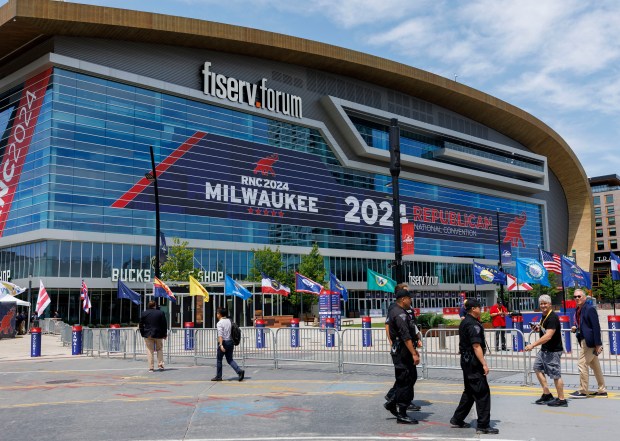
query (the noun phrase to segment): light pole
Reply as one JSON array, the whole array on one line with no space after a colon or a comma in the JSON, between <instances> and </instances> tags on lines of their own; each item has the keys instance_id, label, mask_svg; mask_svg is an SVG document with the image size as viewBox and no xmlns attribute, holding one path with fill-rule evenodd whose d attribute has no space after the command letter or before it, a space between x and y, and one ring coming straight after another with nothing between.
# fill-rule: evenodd
<instances>
[{"instance_id":1,"label":"light pole","mask_svg":"<svg viewBox=\"0 0 620 441\"><path fill-rule=\"evenodd\" d=\"M27 333L30 328L30 320L32 313L31 293L32 285L32 279L31 281L32 276L33 275L29 274L29 284L28 288L27 301L30 306L28 310L27 325L26 331Z\"/></svg>"},{"instance_id":2,"label":"light pole","mask_svg":"<svg viewBox=\"0 0 620 441\"><path fill-rule=\"evenodd\" d=\"M154 185L155 207L156 211L156 227L155 238L156 236L155 245L156 243L154 268L155 272L155 277L160 278L160 262L159 258L160 248L160 212L159 201L158 184L153 147L151 144L150 149L150 154L151 160L152 170L146 173L145 176L150 183L151 181Z\"/></svg>"},{"instance_id":3,"label":"light pole","mask_svg":"<svg viewBox=\"0 0 620 441\"><path fill-rule=\"evenodd\" d=\"M395 257L393 264L393 270L392 275L397 284L404 283L403 268L400 217L399 186L398 178L401 170L400 157L400 132L397 119L394 118L390 120L389 139L390 163L390 173L392 177L393 213L394 243Z\"/></svg>"}]
</instances>

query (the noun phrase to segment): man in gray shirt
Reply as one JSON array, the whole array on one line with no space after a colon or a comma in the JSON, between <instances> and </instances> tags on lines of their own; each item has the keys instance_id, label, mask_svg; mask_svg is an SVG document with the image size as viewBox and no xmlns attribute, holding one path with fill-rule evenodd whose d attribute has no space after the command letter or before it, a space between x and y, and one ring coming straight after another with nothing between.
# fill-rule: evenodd
<instances>
[{"instance_id":1,"label":"man in gray shirt","mask_svg":"<svg viewBox=\"0 0 620 441\"><path fill-rule=\"evenodd\" d=\"M231 367L237 373L239 381L243 381L244 377L245 371L239 367L233 359L234 345L231 335L232 324L229 318L227 309L223 308L219 308L217 311L216 316L218 320L217 327L218 339L217 358L217 362L216 366L217 370L216 375L211 381L222 381L222 361L225 355L227 362Z\"/></svg>"}]
</instances>

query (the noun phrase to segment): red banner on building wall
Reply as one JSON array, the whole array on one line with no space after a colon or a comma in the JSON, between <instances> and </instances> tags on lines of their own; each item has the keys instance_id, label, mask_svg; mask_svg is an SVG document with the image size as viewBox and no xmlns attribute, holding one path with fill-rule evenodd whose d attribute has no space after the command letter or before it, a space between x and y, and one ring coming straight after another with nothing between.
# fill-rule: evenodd
<instances>
[{"instance_id":1,"label":"red banner on building wall","mask_svg":"<svg viewBox=\"0 0 620 441\"><path fill-rule=\"evenodd\" d=\"M414 255L414 223L407 223L405 224L401 224L402 236L402 248L404 256L409 255Z\"/></svg>"},{"instance_id":2,"label":"red banner on building wall","mask_svg":"<svg viewBox=\"0 0 620 441\"><path fill-rule=\"evenodd\" d=\"M2 237L16 190L20 180L21 173L32 139L52 70L51 68L26 81L22 91L20 101L10 125L10 135L8 139L0 167L0 237Z\"/></svg>"}]
</instances>

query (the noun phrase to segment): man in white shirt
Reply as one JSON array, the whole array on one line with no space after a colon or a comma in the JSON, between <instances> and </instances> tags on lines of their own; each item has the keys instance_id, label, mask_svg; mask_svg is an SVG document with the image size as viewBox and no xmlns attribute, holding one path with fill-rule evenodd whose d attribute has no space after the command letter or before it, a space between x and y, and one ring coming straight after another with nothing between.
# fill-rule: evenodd
<instances>
[{"instance_id":1,"label":"man in white shirt","mask_svg":"<svg viewBox=\"0 0 620 441\"><path fill-rule=\"evenodd\" d=\"M232 324L229 318L227 309L223 308L219 308L217 311L216 316L218 320L217 327L218 338L217 359L217 369L216 376L210 380L213 381L222 381L222 361L225 355L227 362L231 367L237 373L239 381L243 381L244 377L245 371L239 367L233 359L234 345L231 335Z\"/></svg>"}]
</instances>

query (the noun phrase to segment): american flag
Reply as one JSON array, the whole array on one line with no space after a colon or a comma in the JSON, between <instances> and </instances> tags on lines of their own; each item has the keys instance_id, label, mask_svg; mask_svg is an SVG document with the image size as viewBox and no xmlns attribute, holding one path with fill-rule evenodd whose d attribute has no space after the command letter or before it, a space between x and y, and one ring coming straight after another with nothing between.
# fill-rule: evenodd
<instances>
[{"instance_id":1,"label":"american flag","mask_svg":"<svg viewBox=\"0 0 620 441\"><path fill-rule=\"evenodd\" d=\"M544 250L540 249L540 259L544 267L548 272L552 272L556 274L561 274L562 272L561 260L561 256L557 254L551 253Z\"/></svg>"},{"instance_id":2,"label":"american flag","mask_svg":"<svg viewBox=\"0 0 620 441\"><path fill-rule=\"evenodd\" d=\"M88 315L91 308L91 302L88 295L88 290L87 286L84 281L85 280L82 280L81 291L80 299L82 300L83 305L83 309Z\"/></svg>"}]
</instances>

